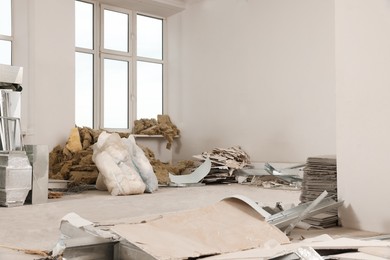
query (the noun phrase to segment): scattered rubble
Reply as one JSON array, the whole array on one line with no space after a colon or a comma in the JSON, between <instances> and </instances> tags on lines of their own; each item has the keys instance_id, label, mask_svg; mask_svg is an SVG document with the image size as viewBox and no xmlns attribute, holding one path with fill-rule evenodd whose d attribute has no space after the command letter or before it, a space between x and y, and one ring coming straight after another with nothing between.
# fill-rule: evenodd
<instances>
[{"instance_id":1,"label":"scattered rubble","mask_svg":"<svg viewBox=\"0 0 390 260\"><path fill-rule=\"evenodd\" d=\"M199 160L203 161L207 158L211 159L212 164L211 169L209 173L203 180L204 183L219 182L236 182L236 178L233 174L236 170L241 169L250 164L250 156L239 146L236 146L228 148L215 148L208 152L204 152L200 155L192 156Z\"/></svg>"}]
</instances>

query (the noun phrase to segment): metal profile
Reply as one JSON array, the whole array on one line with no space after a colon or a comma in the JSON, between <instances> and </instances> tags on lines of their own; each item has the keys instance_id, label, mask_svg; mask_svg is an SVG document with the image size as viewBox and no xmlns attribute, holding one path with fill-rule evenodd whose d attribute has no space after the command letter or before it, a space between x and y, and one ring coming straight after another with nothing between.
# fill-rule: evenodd
<instances>
[{"instance_id":1,"label":"metal profile","mask_svg":"<svg viewBox=\"0 0 390 260\"><path fill-rule=\"evenodd\" d=\"M308 202L299 205L296 207L278 213L273 215L266 219L268 223L272 224L280 229L284 229L292 223L293 223L299 218L301 213L310 206L314 202ZM309 217L337 208L343 204L343 201L336 201L330 197L324 199L317 205L307 212L302 220Z\"/></svg>"}]
</instances>

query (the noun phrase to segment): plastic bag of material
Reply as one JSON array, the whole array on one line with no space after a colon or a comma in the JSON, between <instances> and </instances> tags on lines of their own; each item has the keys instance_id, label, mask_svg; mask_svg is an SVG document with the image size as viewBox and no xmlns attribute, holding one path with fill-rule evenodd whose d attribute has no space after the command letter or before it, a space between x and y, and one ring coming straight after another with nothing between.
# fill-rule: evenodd
<instances>
[{"instance_id":1,"label":"plastic bag of material","mask_svg":"<svg viewBox=\"0 0 390 260\"><path fill-rule=\"evenodd\" d=\"M153 168L143 151L136 143L133 135L130 135L127 139L123 139L123 140L128 148L128 150L132 158L132 161L137 170L145 184L146 184L146 188L145 191L151 193L157 190L158 188L158 181L153 169Z\"/></svg>"},{"instance_id":2,"label":"plastic bag of material","mask_svg":"<svg viewBox=\"0 0 390 260\"><path fill-rule=\"evenodd\" d=\"M109 134L105 132L99 135L98 142L93 147L94 150L92 159L95 163L100 173L104 183L111 195L123 195L140 194L145 191L145 184L133 164L132 157L126 145L117 133Z\"/></svg>"}]
</instances>

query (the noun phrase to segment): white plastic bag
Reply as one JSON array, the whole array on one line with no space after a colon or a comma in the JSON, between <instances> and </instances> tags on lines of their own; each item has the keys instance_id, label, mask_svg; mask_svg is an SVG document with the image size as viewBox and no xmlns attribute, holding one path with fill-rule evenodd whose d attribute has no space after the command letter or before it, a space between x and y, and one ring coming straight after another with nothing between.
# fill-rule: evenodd
<instances>
[{"instance_id":1,"label":"white plastic bag","mask_svg":"<svg viewBox=\"0 0 390 260\"><path fill-rule=\"evenodd\" d=\"M127 139L123 139L123 140L128 148L129 154L131 155L132 161L142 179L146 185L145 191L151 193L158 189L158 181L152 166L142 150L136 143L133 135L130 135Z\"/></svg>"},{"instance_id":2,"label":"white plastic bag","mask_svg":"<svg viewBox=\"0 0 390 260\"><path fill-rule=\"evenodd\" d=\"M94 152L92 158L103 178L104 183L111 195L123 195L140 194L145 191L145 184L136 170L133 166L132 157L126 145L122 140L117 133L109 134L102 132L99 137L97 143L93 146ZM100 179L98 184L101 184Z\"/></svg>"}]
</instances>

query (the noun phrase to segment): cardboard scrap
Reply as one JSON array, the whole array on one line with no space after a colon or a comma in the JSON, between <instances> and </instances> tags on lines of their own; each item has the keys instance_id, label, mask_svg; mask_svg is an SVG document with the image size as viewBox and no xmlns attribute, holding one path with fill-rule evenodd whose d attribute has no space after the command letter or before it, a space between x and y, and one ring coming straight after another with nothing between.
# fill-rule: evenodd
<instances>
[{"instance_id":1,"label":"cardboard scrap","mask_svg":"<svg viewBox=\"0 0 390 260\"><path fill-rule=\"evenodd\" d=\"M182 259L233 252L255 248L262 247L271 240L279 244L289 243L289 238L273 225L268 224L260 214L250 206L240 199L226 199L207 207L175 213L167 214L161 218L144 223L134 224L122 224L114 226L111 230L132 244L143 250L152 256L158 259Z\"/></svg>"}]
</instances>

